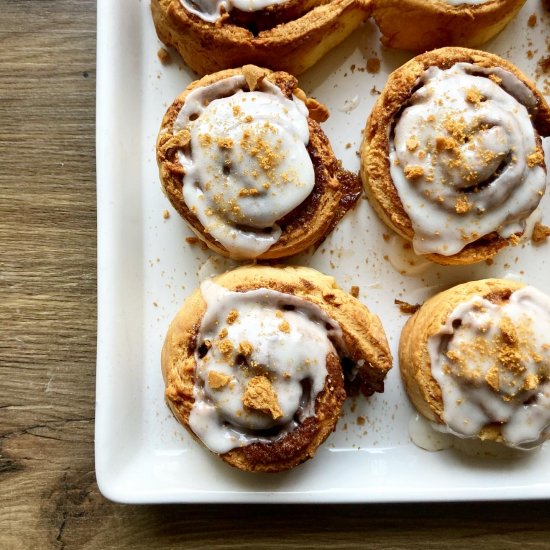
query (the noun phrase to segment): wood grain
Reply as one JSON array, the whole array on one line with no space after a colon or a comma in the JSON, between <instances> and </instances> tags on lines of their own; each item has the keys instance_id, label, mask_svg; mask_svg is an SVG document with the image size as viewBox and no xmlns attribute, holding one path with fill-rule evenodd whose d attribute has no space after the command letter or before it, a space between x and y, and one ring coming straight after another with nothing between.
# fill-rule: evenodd
<instances>
[{"instance_id":1,"label":"wood grain","mask_svg":"<svg viewBox=\"0 0 550 550\"><path fill-rule=\"evenodd\" d=\"M91 0L0 0L0 193L0 244L1 250L0 297L0 549L86 548L199 548L234 549L277 548L287 549L368 547L395 549L470 548L550 548L550 504L546 502L363 506L123 506L106 501L98 492L94 476L93 433L96 317L96 263L94 135L95 79L95 2Z\"/></svg>"}]
</instances>

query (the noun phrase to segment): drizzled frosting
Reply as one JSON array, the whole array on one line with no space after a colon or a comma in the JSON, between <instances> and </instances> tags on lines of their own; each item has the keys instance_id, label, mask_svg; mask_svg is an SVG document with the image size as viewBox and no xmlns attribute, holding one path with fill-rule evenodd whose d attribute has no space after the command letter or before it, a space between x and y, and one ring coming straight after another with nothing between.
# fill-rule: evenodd
<instances>
[{"instance_id":1,"label":"drizzled frosting","mask_svg":"<svg viewBox=\"0 0 550 550\"><path fill-rule=\"evenodd\" d=\"M390 172L403 206L411 220L414 231L413 246L417 254L437 253L447 256L460 252L467 244L495 231L504 238L523 231L527 217L537 206L545 190L544 156L538 142L538 136L532 125L528 109L536 108L536 99L529 89L511 73L499 68L484 68L466 63L458 63L446 71L433 66L424 72L410 101L395 122L390 138Z\"/></svg>"},{"instance_id":2,"label":"drizzled frosting","mask_svg":"<svg viewBox=\"0 0 550 550\"><path fill-rule=\"evenodd\" d=\"M309 141L308 110L299 98L287 99L277 86L264 79L257 90L248 92L245 77L238 75L193 90L188 96L174 124L174 134L185 128L190 132L190 147L179 152L179 160L185 171L183 183L183 198L188 208L195 214L206 230L236 258L251 258L259 256L279 240L282 231L276 222L301 204L311 192L315 183L314 168L306 147Z\"/></svg>"},{"instance_id":3,"label":"drizzled frosting","mask_svg":"<svg viewBox=\"0 0 550 550\"><path fill-rule=\"evenodd\" d=\"M326 361L327 354L336 352L333 342L341 345L341 328L317 306L305 300L265 288L246 292L232 292L210 281L205 281L201 286L201 293L208 306L197 337L196 363L195 398L189 420L190 427L210 450L217 453L224 453L234 448L257 442L268 442L283 436L309 417L315 415L315 398L323 388L327 374ZM255 406L259 394L262 402Z\"/></svg>"},{"instance_id":4,"label":"drizzled frosting","mask_svg":"<svg viewBox=\"0 0 550 550\"><path fill-rule=\"evenodd\" d=\"M533 287L525 287L514 292L503 306L478 296L462 303L453 311L439 331L428 339L428 348L433 376L441 388L444 408L443 419L449 432L462 437L476 437L485 426L494 423L501 425L501 433L505 444L512 447L527 448L539 445L550 437L550 298Z\"/></svg>"},{"instance_id":5,"label":"drizzled frosting","mask_svg":"<svg viewBox=\"0 0 550 550\"><path fill-rule=\"evenodd\" d=\"M289 0L180 0L183 7L190 12L196 15L202 19L209 22L213 22L217 21L223 12L229 13L233 8L246 12L253 12L261 10L273 5L283 4Z\"/></svg>"}]
</instances>

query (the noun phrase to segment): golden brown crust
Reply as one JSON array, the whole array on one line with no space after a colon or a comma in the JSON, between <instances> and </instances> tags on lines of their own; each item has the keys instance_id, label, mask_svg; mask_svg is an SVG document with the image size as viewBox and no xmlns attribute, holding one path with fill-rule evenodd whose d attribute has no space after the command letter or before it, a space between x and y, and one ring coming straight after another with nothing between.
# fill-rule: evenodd
<instances>
[{"instance_id":1,"label":"golden brown crust","mask_svg":"<svg viewBox=\"0 0 550 550\"><path fill-rule=\"evenodd\" d=\"M406 323L401 334L399 348L399 365L401 374L408 396L417 410L431 422L443 424L443 404L441 390L432 373L427 341L440 330L456 307L477 295L495 303L505 303L513 292L523 287L522 283L510 280L498 279L487 279L478 281L469 282L453 287L430 298L422 306ZM499 441L501 437L499 427L489 426L480 433L479 438Z\"/></svg>"},{"instance_id":2,"label":"golden brown crust","mask_svg":"<svg viewBox=\"0 0 550 550\"><path fill-rule=\"evenodd\" d=\"M318 122L326 120L328 113L325 106L313 99L308 98L302 90L297 87L297 80L285 72L274 72L251 65L236 69L228 69L205 77L192 83L175 100L164 116L157 141L157 159L160 177L165 193L174 207L185 220L196 235L211 249L224 256L230 256L229 251L209 234L205 232L202 224L186 205L182 193L184 171L177 158L177 151L189 143L189 133L185 130L173 136L174 122L189 93L196 88L209 85L232 76L243 74L252 90L262 78L268 79L280 87L287 97L295 95L304 101L309 111L308 123L310 132L310 141L307 147L315 171L315 185L307 199L278 222L282 232L278 241L256 259L262 260L279 259L296 254L322 241L348 209L352 207L361 192L361 185L356 175L343 170Z\"/></svg>"},{"instance_id":3,"label":"golden brown crust","mask_svg":"<svg viewBox=\"0 0 550 550\"><path fill-rule=\"evenodd\" d=\"M340 325L350 361L355 364L362 362L354 381L345 385L341 362L332 354L327 355L327 368L328 374L323 391L317 396L315 409L316 414L301 425L295 431L278 441L269 444L259 443L235 449L220 456L223 460L236 467L249 471L275 472L291 468L312 457L318 447L334 429L347 393L362 390L366 395L383 391L384 379L392 364L392 360L385 334L379 319L357 300L337 287L334 279L309 268L297 267L245 266L214 278L216 283L228 289L239 292L267 288L296 296L319 306L326 314ZM169 328L162 351L161 359L162 371L166 387L166 400L176 418L192 433L188 425L189 415L194 402L193 389L195 378L195 357L196 339L206 307L200 291L196 290L186 301Z\"/></svg>"},{"instance_id":4,"label":"golden brown crust","mask_svg":"<svg viewBox=\"0 0 550 550\"><path fill-rule=\"evenodd\" d=\"M361 147L361 176L366 193L370 203L384 222L396 232L408 241L412 241L414 233L411 221L404 208L390 174L389 155L389 137L394 119L410 99L418 79L429 67L436 66L442 69L447 69L459 62L466 62L486 67L500 67L512 73L531 90L537 100L537 109L531 113L534 127L542 137L550 134L550 108L542 95L531 81L511 63L493 54L472 49L446 47L417 56L399 68L391 74L368 119ZM517 234L505 239L494 233L467 245L463 250L453 256L445 256L438 254L429 254L425 256L428 260L445 265L471 264L491 258L503 247L516 243L518 239Z\"/></svg>"},{"instance_id":5,"label":"golden brown crust","mask_svg":"<svg viewBox=\"0 0 550 550\"><path fill-rule=\"evenodd\" d=\"M331 49L341 42L364 21L371 15L371 0L292 0L282 5L272 6L251 15L240 12L232 12L217 23L209 23L190 13L183 8L179 0L151 0L151 6L154 23L160 40L176 48L188 66L199 75L205 74L250 63L296 74L300 74L315 63Z\"/></svg>"},{"instance_id":6,"label":"golden brown crust","mask_svg":"<svg viewBox=\"0 0 550 550\"><path fill-rule=\"evenodd\" d=\"M444 0L374 0L373 16L382 34L381 41L385 46L419 52L447 46L479 47L500 32L513 18L524 4L526 0L489 0L481 4L452 6Z\"/></svg>"}]
</instances>

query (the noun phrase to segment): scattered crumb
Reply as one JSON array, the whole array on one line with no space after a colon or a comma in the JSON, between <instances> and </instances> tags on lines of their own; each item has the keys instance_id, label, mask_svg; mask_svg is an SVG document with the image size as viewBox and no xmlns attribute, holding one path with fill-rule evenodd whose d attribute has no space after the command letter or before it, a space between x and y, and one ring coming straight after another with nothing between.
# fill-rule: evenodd
<instances>
[{"instance_id":1,"label":"scattered crumb","mask_svg":"<svg viewBox=\"0 0 550 550\"><path fill-rule=\"evenodd\" d=\"M196 237L186 237L185 241L189 244L192 245L194 245L198 243L199 241L200 240Z\"/></svg>"},{"instance_id":2,"label":"scattered crumb","mask_svg":"<svg viewBox=\"0 0 550 550\"><path fill-rule=\"evenodd\" d=\"M360 426L364 426L366 422L366 421L365 417L361 416L358 416L356 419L356 423Z\"/></svg>"},{"instance_id":3,"label":"scattered crumb","mask_svg":"<svg viewBox=\"0 0 550 550\"><path fill-rule=\"evenodd\" d=\"M409 151L415 151L418 147L419 143L418 139L414 136L410 138L409 138L406 143L406 146Z\"/></svg>"},{"instance_id":4,"label":"scattered crumb","mask_svg":"<svg viewBox=\"0 0 550 550\"><path fill-rule=\"evenodd\" d=\"M485 380L490 387L496 392L500 391L499 390L499 368L495 365L489 369L485 376Z\"/></svg>"},{"instance_id":5,"label":"scattered crumb","mask_svg":"<svg viewBox=\"0 0 550 550\"><path fill-rule=\"evenodd\" d=\"M528 391L536 389L540 382L539 377L533 374L528 374L530 375L527 375L524 382L523 389L527 390Z\"/></svg>"},{"instance_id":6,"label":"scattered crumb","mask_svg":"<svg viewBox=\"0 0 550 550\"><path fill-rule=\"evenodd\" d=\"M528 19L528 26L532 28L536 26L537 22L537 16L536 14L532 14Z\"/></svg>"},{"instance_id":7,"label":"scattered crumb","mask_svg":"<svg viewBox=\"0 0 550 550\"><path fill-rule=\"evenodd\" d=\"M226 321L229 325L233 324L238 317L239 315L238 311L234 309L230 310L227 316Z\"/></svg>"},{"instance_id":8,"label":"scattered crumb","mask_svg":"<svg viewBox=\"0 0 550 550\"><path fill-rule=\"evenodd\" d=\"M539 67L541 71L545 73L549 71L550 71L550 56L546 56L541 58L538 62Z\"/></svg>"},{"instance_id":9,"label":"scattered crumb","mask_svg":"<svg viewBox=\"0 0 550 550\"><path fill-rule=\"evenodd\" d=\"M470 211L472 207L472 205L469 201L467 196L466 195L462 195L462 196L457 197L455 205L455 210L457 214L462 214L466 213Z\"/></svg>"},{"instance_id":10,"label":"scattered crumb","mask_svg":"<svg viewBox=\"0 0 550 550\"><path fill-rule=\"evenodd\" d=\"M242 399L243 404L248 408L260 411L270 415L275 420L281 417L283 413L278 402L277 396L271 383L267 377L263 376L255 376L250 380L244 393Z\"/></svg>"},{"instance_id":11,"label":"scattered crumb","mask_svg":"<svg viewBox=\"0 0 550 550\"><path fill-rule=\"evenodd\" d=\"M208 371L208 383L211 388L215 390L220 389L227 385L231 377L221 372L215 371Z\"/></svg>"},{"instance_id":12,"label":"scattered crumb","mask_svg":"<svg viewBox=\"0 0 550 550\"><path fill-rule=\"evenodd\" d=\"M550 235L550 228L540 223L536 223L534 227L531 239L534 244L544 244Z\"/></svg>"},{"instance_id":13,"label":"scattered crumb","mask_svg":"<svg viewBox=\"0 0 550 550\"><path fill-rule=\"evenodd\" d=\"M265 77L267 73L265 69L260 68L253 65L245 65L242 71L248 85L250 91L257 90Z\"/></svg>"},{"instance_id":14,"label":"scattered crumb","mask_svg":"<svg viewBox=\"0 0 550 550\"><path fill-rule=\"evenodd\" d=\"M407 302L397 299L394 300L395 305L399 306L401 312L405 314L414 314L421 306L421 304L411 304Z\"/></svg>"},{"instance_id":15,"label":"scattered crumb","mask_svg":"<svg viewBox=\"0 0 550 550\"><path fill-rule=\"evenodd\" d=\"M517 235L513 235L509 237L509 241L511 245L512 246L516 246L520 244L521 243L521 239ZM509 265L505 264L504 265L505 268L509 267Z\"/></svg>"},{"instance_id":16,"label":"scattered crumb","mask_svg":"<svg viewBox=\"0 0 550 550\"><path fill-rule=\"evenodd\" d=\"M160 48L157 53L157 55L162 64L169 64L171 61L171 57L169 52L164 48Z\"/></svg>"},{"instance_id":17,"label":"scattered crumb","mask_svg":"<svg viewBox=\"0 0 550 550\"><path fill-rule=\"evenodd\" d=\"M278 328L281 332L288 333L290 332L290 326L288 322L286 321L282 321L278 326Z\"/></svg>"},{"instance_id":18,"label":"scattered crumb","mask_svg":"<svg viewBox=\"0 0 550 550\"><path fill-rule=\"evenodd\" d=\"M243 341L239 343L239 353L247 357L251 355L253 351L253 347L251 343L247 341Z\"/></svg>"},{"instance_id":19,"label":"scattered crumb","mask_svg":"<svg viewBox=\"0 0 550 550\"><path fill-rule=\"evenodd\" d=\"M164 210L163 213L163 219L167 220L168 219L170 218L170 214L168 210Z\"/></svg>"},{"instance_id":20,"label":"scattered crumb","mask_svg":"<svg viewBox=\"0 0 550 550\"><path fill-rule=\"evenodd\" d=\"M225 136L227 137L222 137L217 139L216 142L218 146L219 147L223 149L230 149L232 148L234 144L233 140L229 137Z\"/></svg>"},{"instance_id":21,"label":"scattered crumb","mask_svg":"<svg viewBox=\"0 0 550 550\"><path fill-rule=\"evenodd\" d=\"M154 307L158 307L158 303L155 299L155 301L153 301L153 305Z\"/></svg>"},{"instance_id":22,"label":"scattered crumb","mask_svg":"<svg viewBox=\"0 0 550 550\"><path fill-rule=\"evenodd\" d=\"M539 165L543 165L544 161L544 153L539 149L534 153L532 154L527 157L527 163L529 167L533 167Z\"/></svg>"},{"instance_id":23,"label":"scattered crumb","mask_svg":"<svg viewBox=\"0 0 550 550\"><path fill-rule=\"evenodd\" d=\"M372 57L367 59L367 72L372 74L377 73L379 72L381 64L380 60L376 57Z\"/></svg>"},{"instance_id":24,"label":"scattered crumb","mask_svg":"<svg viewBox=\"0 0 550 550\"><path fill-rule=\"evenodd\" d=\"M224 339L219 342L218 347L218 348L222 354L222 355L227 356L231 354L233 350L233 345L231 341Z\"/></svg>"},{"instance_id":25,"label":"scattered crumb","mask_svg":"<svg viewBox=\"0 0 550 550\"><path fill-rule=\"evenodd\" d=\"M352 144L348 142L349 143L346 143L345 147L346 149L350 149L352 146Z\"/></svg>"},{"instance_id":26,"label":"scattered crumb","mask_svg":"<svg viewBox=\"0 0 550 550\"><path fill-rule=\"evenodd\" d=\"M467 89L466 100L469 102L473 104L478 104L485 99L482 93L476 88L473 87L468 90Z\"/></svg>"},{"instance_id":27,"label":"scattered crumb","mask_svg":"<svg viewBox=\"0 0 550 550\"><path fill-rule=\"evenodd\" d=\"M351 287L350 293L353 297L358 298L360 289L359 288L359 287L354 285L354 286Z\"/></svg>"},{"instance_id":28,"label":"scattered crumb","mask_svg":"<svg viewBox=\"0 0 550 550\"><path fill-rule=\"evenodd\" d=\"M239 196L254 196L258 194L259 192L257 189L253 188L241 188L239 191Z\"/></svg>"},{"instance_id":29,"label":"scattered crumb","mask_svg":"<svg viewBox=\"0 0 550 550\"><path fill-rule=\"evenodd\" d=\"M418 179L424 175L424 170L421 166L417 165L407 165L404 170L405 177L410 180Z\"/></svg>"}]
</instances>

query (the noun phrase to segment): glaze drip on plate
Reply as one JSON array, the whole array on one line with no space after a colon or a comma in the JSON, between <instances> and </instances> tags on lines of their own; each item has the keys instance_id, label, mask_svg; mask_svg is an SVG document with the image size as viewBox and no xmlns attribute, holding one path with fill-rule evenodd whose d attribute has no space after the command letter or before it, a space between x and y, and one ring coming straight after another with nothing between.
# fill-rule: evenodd
<instances>
[{"instance_id":1,"label":"glaze drip on plate","mask_svg":"<svg viewBox=\"0 0 550 550\"><path fill-rule=\"evenodd\" d=\"M446 71L433 66L424 72L409 102L394 123L390 137L390 172L401 201L414 229L413 246L417 254L435 253L448 256L458 253L468 244L494 232L505 238L524 231L526 220L538 205L546 188L546 172L540 139L531 122L530 114L536 107L536 99L529 89L513 74L500 68L483 68L467 63L458 63Z\"/></svg>"},{"instance_id":2,"label":"glaze drip on plate","mask_svg":"<svg viewBox=\"0 0 550 550\"><path fill-rule=\"evenodd\" d=\"M244 292L230 291L209 280L201 284L201 292L207 306L197 337L195 354L196 368L193 405L189 420L190 427L209 449L217 453L224 453L234 448L257 442L268 442L283 436L294 429L307 418L314 415L317 395L322 391L327 376L326 359L329 353L337 354L335 345L341 346L342 336L340 327L317 306L306 300L265 288Z\"/></svg>"},{"instance_id":3,"label":"glaze drip on plate","mask_svg":"<svg viewBox=\"0 0 550 550\"><path fill-rule=\"evenodd\" d=\"M440 330L428 339L428 348L433 376L441 388L443 403L443 420L450 432L461 437L475 437L486 427L495 424L500 426L503 442L510 447L530 448L541 444L550 437L550 298L533 287L525 287L514 292L506 303L498 304L477 296L457 306Z\"/></svg>"},{"instance_id":4,"label":"glaze drip on plate","mask_svg":"<svg viewBox=\"0 0 550 550\"><path fill-rule=\"evenodd\" d=\"M283 4L289 0L180 0L183 7L190 12L196 15L202 19L209 22L216 22L224 12L228 13L233 9L237 9L246 12L253 12L261 10L273 5Z\"/></svg>"},{"instance_id":5,"label":"glaze drip on plate","mask_svg":"<svg viewBox=\"0 0 550 550\"><path fill-rule=\"evenodd\" d=\"M190 133L189 147L179 152L179 160L185 171L183 186L183 197L187 206L196 216L208 232L227 249L233 258L254 258L266 251L280 239L281 231L277 221L296 208L309 196L315 184L314 168L306 147L309 142L308 111L303 102L295 97L288 99L277 86L264 79L256 91L248 91L245 76L237 75L191 91L174 124L174 134L186 128Z\"/></svg>"}]
</instances>

